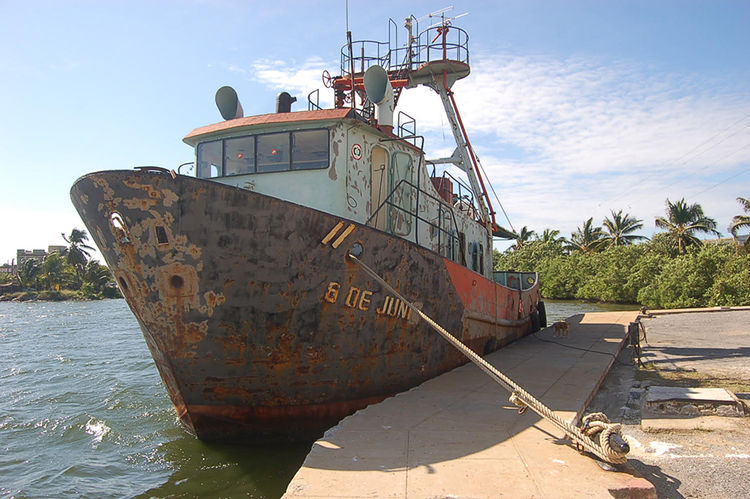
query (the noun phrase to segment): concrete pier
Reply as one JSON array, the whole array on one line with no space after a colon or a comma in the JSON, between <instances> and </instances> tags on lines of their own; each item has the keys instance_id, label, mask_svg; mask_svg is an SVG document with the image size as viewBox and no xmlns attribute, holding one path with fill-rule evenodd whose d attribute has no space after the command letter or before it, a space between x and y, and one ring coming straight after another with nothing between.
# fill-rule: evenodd
<instances>
[{"instance_id":1,"label":"concrete pier","mask_svg":"<svg viewBox=\"0 0 750 499\"><path fill-rule=\"evenodd\" d=\"M314 444L304 463L287 488L285 498L334 498L386 497L407 498L468 497L477 498L520 497L655 497L654 487L646 480L635 476L627 463L614 471L605 471L590 457L579 454L564 438L564 433L529 410L521 415L508 401L509 394L473 364L468 364L361 411L345 419ZM607 312L570 317L570 338L553 338L551 328L518 341L484 358L567 420L577 422L626 340L628 324L637 318L638 312Z\"/></svg>"}]
</instances>

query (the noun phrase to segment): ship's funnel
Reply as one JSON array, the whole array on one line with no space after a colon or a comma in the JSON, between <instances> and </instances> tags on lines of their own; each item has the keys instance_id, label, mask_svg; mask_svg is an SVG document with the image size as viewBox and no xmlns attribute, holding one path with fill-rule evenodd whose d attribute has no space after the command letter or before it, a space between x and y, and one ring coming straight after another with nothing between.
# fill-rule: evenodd
<instances>
[{"instance_id":1,"label":"ship's funnel","mask_svg":"<svg viewBox=\"0 0 750 499\"><path fill-rule=\"evenodd\" d=\"M243 117L243 110L238 98L236 91L231 86L224 86L216 91L215 100L216 104L223 118L227 120Z\"/></svg>"},{"instance_id":2,"label":"ship's funnel","mask_svg":"<svg viewBox=\"0 0 750 499\"><path fill-rule=\"evenodd\" d=\"M375 116L380 126L393 127L394 101L393 94L393 90L389 80L387 72L380 65L373 65L365 73L363 79L366 95L376 105Z\"/></svg>"},{"instance_id":3,"label":"ship's funnel","mask_svg":"<svg viewBox=\"0 0 750 499\"><path fill-rule=\"evenodd\" d=\"M291 112L291 106L297 99L286 92L282 92L277 96L276 113L287 113Z\"/></svg>"}]
</instances>

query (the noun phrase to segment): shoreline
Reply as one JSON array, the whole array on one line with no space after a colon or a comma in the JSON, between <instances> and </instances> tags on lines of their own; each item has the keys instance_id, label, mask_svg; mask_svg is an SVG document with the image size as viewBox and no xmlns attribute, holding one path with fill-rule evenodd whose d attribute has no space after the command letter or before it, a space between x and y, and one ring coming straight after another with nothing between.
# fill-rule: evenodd
<instances>
[{"instance_id":1,"label":"shoreline","mask_svg":"<svg viewBox=\"0 0 750 499\"><path fill-rule=\"evenodd\" d=\"M18 303L37 302L54 302L75 301L79 302L90 301L99 301L109 299L124 299L123 295L111 297L106 296L96 297L86 297L76 291L67 290L63 291L47 291L22 291L0 295L0 302L14 302Z\"/></svg>"}]
</instances>

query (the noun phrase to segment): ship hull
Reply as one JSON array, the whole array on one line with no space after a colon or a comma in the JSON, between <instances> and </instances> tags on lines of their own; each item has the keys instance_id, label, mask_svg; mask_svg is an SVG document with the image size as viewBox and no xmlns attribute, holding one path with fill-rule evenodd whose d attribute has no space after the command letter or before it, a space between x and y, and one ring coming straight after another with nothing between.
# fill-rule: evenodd
<instances>
[{"instance_id":1,"label":"ship hull","mask_svg":"<svg viewBox=\"0 0 750 499\"><path fill-rule=\"evenodd\" d=\"M539 297L538 283L524 291L505 288L431 251L387 233L333 215L268 196L206 180L149 171L109 171L84 176L72 187L71 198L115 277L140 327L179 417L190 431L205 440L274 441L312 439L350 413L467 362L464 357L346 257L352 247L362 251L359 258L423 311L481 355L494 350L529 332Z\"/></svg>"}]
</instances>

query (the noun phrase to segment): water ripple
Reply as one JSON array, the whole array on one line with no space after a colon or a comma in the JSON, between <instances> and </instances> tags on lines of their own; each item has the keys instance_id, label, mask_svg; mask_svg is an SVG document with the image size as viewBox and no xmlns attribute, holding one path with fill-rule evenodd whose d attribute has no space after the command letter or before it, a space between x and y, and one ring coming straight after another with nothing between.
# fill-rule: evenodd
<instances>
[{"instance_id":1,"label":"water ripple","mask_svg":"<svg viewBox=\"0 0 750 499\"><path fill-rule=\"evenodd\" d=\"M98 302L24 303L0 302L0 338L3 346L0 367L0 497L82 497L86 498L175 496L278 497L306 454L305 447L277 452L267 449L209 445L195 439L182 429L148 351L137 323L123 299Z\"/></svg>"}]
</instances>

